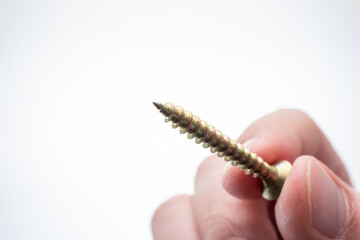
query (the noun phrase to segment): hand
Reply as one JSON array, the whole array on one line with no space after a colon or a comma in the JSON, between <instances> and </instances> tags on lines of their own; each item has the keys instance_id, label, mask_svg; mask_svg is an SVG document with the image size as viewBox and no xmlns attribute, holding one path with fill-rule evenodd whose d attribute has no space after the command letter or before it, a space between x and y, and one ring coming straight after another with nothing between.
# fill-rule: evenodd
<instances>
[{"instance_id":1,"label":"hand","mask_svg":"<svg viewBox=\"0 0 360 240\"><path fill-rule=\"evenodd\" d=\"M174 197L162 204L155 213L152 224L153 235L156 240L195 239L343 239L360 239L360 195L351 186L349 177L340 159L322 132L306 114L295 110L280 110L253 123L242 135L238 140L253 152L260 156L270 164L285 159L293 163L292 170L286 180L278 201L268 201L261 198L261 184L259 179L255 179L234 167L228 166L224 169L224 161L214 156L207 159L202 163L198 170L195 181L195 192L192 196L182 195Z\"/></svg>"}]
</instances>

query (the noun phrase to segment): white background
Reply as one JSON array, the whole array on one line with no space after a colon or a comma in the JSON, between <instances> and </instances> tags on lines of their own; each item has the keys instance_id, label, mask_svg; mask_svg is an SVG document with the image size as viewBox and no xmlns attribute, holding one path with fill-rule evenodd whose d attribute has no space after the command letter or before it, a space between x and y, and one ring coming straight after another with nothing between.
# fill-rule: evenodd
<instances>
[{"instance_id":1,"label":"white background","mask_svg":"<svg viewBox=\"0 0 360 240\"><path fill-rule=\"evenodd\" d=\"M0 239L151 239L150 223L153 212L160 203L175 194L192 192L194 176L198 165L209 153L171 129L152 105L151 101L172 102L190 110L235 139L255 119L280 108L296 108L304 110L319 124L345 162L356 186L360 185L359 164L360 122L360 6L359 1L206 1L4 1L0 1Z\"/></svg>"}]
</instances>

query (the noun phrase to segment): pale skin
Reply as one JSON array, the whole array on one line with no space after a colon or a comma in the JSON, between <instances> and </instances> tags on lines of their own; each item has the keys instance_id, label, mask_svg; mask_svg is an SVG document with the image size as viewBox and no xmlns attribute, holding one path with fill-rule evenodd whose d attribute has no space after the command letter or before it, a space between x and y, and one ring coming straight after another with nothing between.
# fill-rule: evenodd
<instances>
[{"instance_id":1,"label":"pale skin","mask_svg":"<svg viewBox=\"0 0 360 240\"><path fill-rule=\"evenodd\" d=\"M360 195L352 186L347 172L341 160L329 142L316 124L303 112L296 110L280 110L264 117L251 124L237 140L270 164L283 160L289 160L293 165L292 170L286 180L278 201L268 201L261 198L261 183L259 179L255 179L234 167L228 166L224 167L224 161L214 156L205 159L199 168L195 178L195 190L193 195L179 195L168 200L158 207L152 221L152 232L155 240L170 239L174 240L181 239L195 240L206 239L308 239L360 239Z\"/></svg>"}]
</instances>

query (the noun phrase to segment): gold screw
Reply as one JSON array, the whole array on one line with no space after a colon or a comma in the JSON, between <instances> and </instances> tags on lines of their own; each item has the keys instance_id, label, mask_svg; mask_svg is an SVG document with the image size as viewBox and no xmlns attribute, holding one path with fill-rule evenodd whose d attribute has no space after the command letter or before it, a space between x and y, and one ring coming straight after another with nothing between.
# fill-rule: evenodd
<instances>
[{"instance_id":1,"label":"gold screw","mask_svg":"<svg viewBox=\"0 0 360 240\"><path fill-rule=\"evenodd\" d=\"M165 122L173 122L172 127L175 128L180 127L180 134L188 133L188 138L190 139L195 138L195 142L198 144L202 142L203 148L209 148L212 153L216 152L218 157L224 157L224 160L228 162L231 161L232 166L237 166L239 170L243 170L247 175L252 174L254 178L259 177L263 183L262 196L268 200L274 200L278 198L285 180L291 169L291 164L287 161L282 161L270 166L268 163L264 162L262 158L251 152L240 144L230 138L197 116L179 106L175 106L171 103L162 104L155 102L153 103L165 117Z\"/></svg>"}]
</instances>

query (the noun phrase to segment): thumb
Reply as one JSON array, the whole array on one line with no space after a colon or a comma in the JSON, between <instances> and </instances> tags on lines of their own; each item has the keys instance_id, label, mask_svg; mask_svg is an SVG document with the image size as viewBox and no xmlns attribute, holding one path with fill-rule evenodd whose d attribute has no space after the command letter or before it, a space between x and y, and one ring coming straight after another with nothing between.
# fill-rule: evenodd
<instances>
[{"instance_id":1,"label":"thumb","mask_svg":"<svg viewBox=\"0 0 360 240\"><path fill-rule=\"evenodd\" d=\"M360 195L350 186L338 177L322 163L313 157L309 156L301 156L294 162L293 167L285 183L281 194L276 204L275 211L276 220L280 233L286 239L360 239Z\"/></svg>"}]
</instances>

